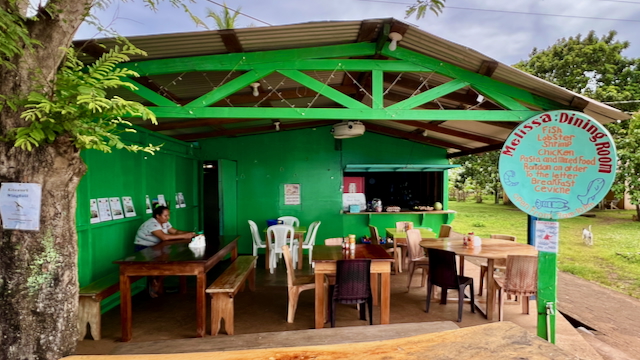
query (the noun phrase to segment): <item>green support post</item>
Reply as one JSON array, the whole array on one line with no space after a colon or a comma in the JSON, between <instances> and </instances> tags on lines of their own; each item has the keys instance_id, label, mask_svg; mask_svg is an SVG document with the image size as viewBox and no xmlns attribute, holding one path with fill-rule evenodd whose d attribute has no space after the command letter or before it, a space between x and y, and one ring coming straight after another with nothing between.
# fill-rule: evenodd
<instances>
[{"instance_id":1,"label":"green support post","mask_svg":"<svg viewBox=\"0 0 640 360\"><path fill-rule=\"evenodd\" d=\"M537 306L538 315L537 324L537 335L542 338L547 340L551 343L555 344L557 303L557 253L540 251L538 255L538 283ZM544 219L546 221L554 221L556 220Z\"/></svg>"}]
</instances>

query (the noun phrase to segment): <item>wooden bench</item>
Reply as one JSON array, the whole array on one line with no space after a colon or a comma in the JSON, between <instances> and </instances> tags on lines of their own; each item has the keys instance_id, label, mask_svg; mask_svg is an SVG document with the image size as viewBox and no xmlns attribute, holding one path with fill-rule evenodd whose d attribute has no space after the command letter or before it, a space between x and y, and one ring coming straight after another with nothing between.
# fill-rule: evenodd
<instances>
[{"instance_id":1,"label":"wooden bench","mask_svg":"<svg viewBox=\"0 0 640 360\"><path fill-rule=\"evenodd\" d=\"M119 272L115 272L97 280L79 290L78 322L79 340L83 340L86 337L87 323L90 327L90 332L94 340L101 340L101 309L100 305L101 301L114 294L119 291ZM133 283L141 277L131 279Z\"/></svg>"},{"instance_id":2,"label":"wooden bench","mask_svg":"<svg viewBox=\"0 0 640 360\"><path fill-rule=\"evenodd\" d=\"M206 293L211 294L211 335L216 336L220 330L221 326L221 320L224 319L224 326L228 335L234 335L234 296L244 287L245 281L248 281L250 291L255 291L255 272L257 256L240 256L206 289Z\"/></svg>"}]
</instances>

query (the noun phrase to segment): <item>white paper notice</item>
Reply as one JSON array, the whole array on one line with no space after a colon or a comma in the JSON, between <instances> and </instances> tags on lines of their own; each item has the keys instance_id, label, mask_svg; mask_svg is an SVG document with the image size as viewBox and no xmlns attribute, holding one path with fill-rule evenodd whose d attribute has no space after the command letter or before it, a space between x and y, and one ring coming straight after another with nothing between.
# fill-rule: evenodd
<instances>
[{"instance_id":1,"label":"white paper notice","mask_svg":"<svg viewBox=\"0 0 640 360\"><path fill-rule=\"evenodd\" d=\"M186 207L186 205L183 193L179 192L181 193L178 193L178 198L181 209L183 207Z\"/></svg>"},{"instance_id":2,"label":"white paper notice","mask_svg":"<svg viewBox=\"0 0 640 360\"><path fill-rule=\"evenodd\" d=\"M161 206L165 206L166 207L167 205L164 195L160 194L159 196L158 194L157 200L158 198L158 202Z\"/></svg>"},{"instance_id":3,"label":"white paper notice","mask_svg":"<svg viewBox=\"0 0 640 360\"><path fill-rule=\"evenodd\" d=\"M150 195L146 195L146 211L144 211L148 214L150 214L152 213L151 202L149 196Z\"/></svg>"},{"instance_id":4,"label":"white paper notice","mask_svg":"<svg viewBox=\"0 0 640 360\"><path fill-rule=\"evenodd\" d=\"M41 193L41 185L33 183L2 183L0 190L0 214L2 219L3 229L8 230L12 229L19 230L33 230L38 231L40 227Z\"/></svg>"},{"instance_id":5,"label":"white paper notice","mask_svg":"<svg viewBox=\"0 0 640 360\"><path fill-rule=\"evenodd\" d=\"M108 198L99 198L98 201L98 209L99 213L100 221L107 221L112 220L111 212Z\"/></svg>"},{"instance_id":6,"label":"white paper notice","mask_svg":"<svg viewBox=\"0 0 640 360\"><path fill-rule=\"evenodd\" d=\"M124 213L126 217L135 217L136 215L135 209L131 197L122 197L124 210Z\"/></svg>"},{"instance_id":7,"label":"white paper notice","mask_svg":"<svg viewBox=\"0 0 640 360\"><path fill-rule=\"evenodd\" d=\"M349 205L359 205L361 210L361 211L365 211L367 207L366 201L366 197L364 193L343 193L343 211L349 211Z\"/></svg>"},{"instance_id":8,"label":"white paper notice","mask_svg":"<svg viewBox=\"0 0 640 360\"><path fill-rule=\"evenodd\" d=\"M300 194L300 184L285 184L284 187L284 204L287 205L300 205L301 201Z\"/></svg>"},{"instance_id":9,"label":"white paper notice","mask_svg":"<svg viewBox=\"0 0 640 360\"><path fill-rule=\"evenodd\" d=\"M124 218L124 215L119 197L111 197L113 198L109 198L109 200L111 212L113 219L120 219Z\"/></svg>"},{"instance_id":10,"label":"white paper notice","mask_svg":"<svg viewBox=\"0 0 640 360\"><path fill-rule=\"evenodd\" d=\"M558 245L559 223L551 221L536 221L535 234L536 249L540 251L556 253L558 252Z\"/></svg>"},{"instance_id":11,"label":"white paper notice","mask_svg":"<svg viewBox=\"0 0 640 360\"><path fill-rule=\"evenodd\" d=\"M175 208L180 208L179 195L177 192L175 195Z\"/></svg>"},{"instance_id":12,"label":"white paper notice","mask_svg":"<svg viewBox=\"0 0 640 360\"><path fill-rule=\"evenodd\" d=\"M96 199L90 199L90 223L99 223L100 221L98 206L97 201Z\"/></svg>"}]
</instances>

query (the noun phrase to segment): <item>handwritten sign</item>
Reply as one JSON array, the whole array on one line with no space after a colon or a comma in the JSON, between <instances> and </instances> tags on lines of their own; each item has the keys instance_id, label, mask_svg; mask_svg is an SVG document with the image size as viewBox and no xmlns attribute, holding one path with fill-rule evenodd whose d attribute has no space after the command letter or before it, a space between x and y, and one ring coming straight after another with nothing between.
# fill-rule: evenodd
<instances>
[{"instance_id":1,"label":"handwritten sign","mask_svg":"<svg viewBox=\"0 0 640 360\"><path fill-rule=\"evenodd\" d=\"M501 151L499 162L499 170L501 182L506 193L516 206L528 214L539 218L558 219L575 217L589 210L602 200L610 188L615 177L617 160L615 146L609 132L599 123L588 115L573 111L559 110L540 114L521 123L508 137Z\"/></svg>"},{"instance_id":2,"label":"handwritten sign","mask_svg":"<svg viewBox=\"0 0 640 360\"><path fill-rule=\"evenodd\" d=\"M536 250L541 251L557 253L558 251L559 223L554 221L535 221L535 240Z\"/></svg>"}]
</instances>

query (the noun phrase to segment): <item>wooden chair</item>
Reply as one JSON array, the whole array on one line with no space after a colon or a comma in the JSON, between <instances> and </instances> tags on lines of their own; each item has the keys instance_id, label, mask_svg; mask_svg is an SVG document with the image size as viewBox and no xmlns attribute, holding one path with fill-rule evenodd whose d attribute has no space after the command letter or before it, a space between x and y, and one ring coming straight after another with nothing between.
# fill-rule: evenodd
<instances>
[{"instance_id":1,"label":"wooden chair","mask_svg":"<svg viewBox=\"0 0 640 360\"><path fill-rule=\"evenodd\" d=\"M483 287L484 283L484 279L487 275L488 267L486 259L485 259L479 264L480 268L480 278L479 291L478 295L482 295ZM500 234L494 234L490 235L490 239L497 239L513 241L515 242L517 240L516 236ZM504 270L506 267L506 261L503 259L496 259L494 262L494 269L499 269Z\"/></svg>"},{"instance_id":2,"label":"wooden chair","mask_svg":"<svg viewBox=\"0 0 640 360\"><path fill-rule=\"evenodd\" d=\"M441 304L446 304L447 298L447 289L458 289L458 317L457 321L461 322L463 303L464 305L464 290L466 286L470 286L470 298L471 312L475 313L473 278L462 276L457 274L456 263L456 256L454 252L444 250L428 248L429 268L429 273L427 283L427 297L426 312L429 312L430 303L433 285L441 287Z\"/></svg>"},{"instance_id":3,"label":"wooden chair","mask_svg":"<svg viewBox=\"0 0 640 360\"><path fill-rule=\"evenodd\" d=\"M318 229L321 223L320 221L315 221L310 225L306 235L305 239L302 244L302 248L308 250L309 258L309 264L312 265L312 256L313 248L315 244L316 236ZM298 240L294 240L293 250L294 254L298 254L298 250L299 242ZM300 258L299 261L303 261Z\"/></svg>"},{"instance_id":4,"label":"wooden chair","mask_svg":"<svg viewBox=\"0 0 640 360\"><path fill-rule=\"evenodd\" d=\"M411 230L407 230L407 244L409 263L409 275L408 279L407 292L410 291L412 277L416 268L422 269L422 278L421 285L423 288L426 284L426 280L428 272L429 262L428 258L424 256L424 252L419 245L422 239L419 229L413 229Z\"/></svg>"},{"instance_id":5,"label":"wooden chair","mask_svg":"<svg viewBox=\"0 0 640 360\"><path fill-rule=\"evenodd\" d=\"M297 307L300 292L307 290L316 288L315 281L315 276L311 275L296 277L291 254L289 246L285 245L281 248L284 256L287 272L288 296L288 301L287 322L293 324ZM327 293L327 285L325 281L325 293Z\"/></svg>"},{"instance_id":6,"label":"wooden chair","mask_svg":"<svg viewBox=\"0 0 640 360\"><path fill-rule=\"evenodd\" d=\"M396 231L404 231L410 229L408 228L413 228L413 222L407 221L399 221L401 222L396 222Z\"/></svg>"},{"instance_id":7,"label":"wooden chair","mask_svg":"<svg viewBox=\"0 0 640 360\"><path fill-rule=\"evenodd\" d=\"M439 232L438 237L442 238L447 237L449 237L451 233L452 227L451 225L443 224L442 224Z\"/></svg>"},{"instance_id":8,"label":"wooden chair","mask_svg":"<svg viewBox=\"0 0 640 360\"><path fill-rule=\"evenodd\" d=\"M349 239L340 237L341 238L329 238L324 240L324 244L327 246L341 246L344 241L349 241L347 240Z\"/></svg>"},{"instance_id":9,"label":"wooden chair","mask_svg":"<svg viewBox=\"0 0 640 360\"><path fill-rule=\"evenodd\" d=\"M383 244L388 247L385 248L386 252L393 255L395 260L394 263L394 269L396 273L401 272L401 266L402 262L400 250L396 251L395 242L394 240L394 247L389 247L388 248L389 244ZM378 232L377 227L370 225L369 226L371 237L371 243L377 245L381 245L380 243L381 239Z\"/></svg>"},{"instance_id":10,"label":"wooden chair","mask_svg":"<svg viewBox=\"0 0 640 360\"><path fill-rule=\"evenodd\" d=\"M413 222L409 221L399 221L401 222L396 222L396 231L405 231L409 229L413 229ZM408 259L409 258L408 249L406 244L398 243L397 245L396 243L396 248L400 247L399 251L402 251L402 260L403 258L406 263ZM402 263L401 268L405 266L407 264Z\"/></svg>"},{"instance_id":11,"label":"wooden chair","mask_svg":"<svg viewBox=\"0 0 640 360\"><path fill-rule=\"evenodd\" d=\"M503 321L504 293L520 297L523 314L529 314L529 297L537 294L538 271L537 267L538 261L537 256L513 255L508 255L506 262L506 271L504 276L494 276L494 282L498 291L499 321Z\"/></svg>"}]
</instances>

